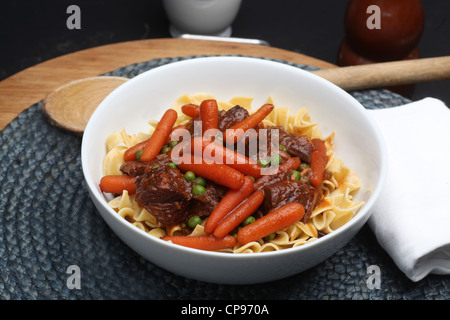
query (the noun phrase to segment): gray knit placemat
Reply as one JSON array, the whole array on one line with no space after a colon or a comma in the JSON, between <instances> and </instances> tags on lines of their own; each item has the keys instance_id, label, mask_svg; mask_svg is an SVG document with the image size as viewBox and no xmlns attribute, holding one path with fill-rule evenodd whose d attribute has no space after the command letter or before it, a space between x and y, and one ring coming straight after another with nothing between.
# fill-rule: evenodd
<instances>
[{"instance_id":1,"label":"gray knit placemat","mask_svg":"<svg viewBox=\"0 0 450 320\"><path fill-rule=\"evenodd\" d=\"M0 206L0 299L30 300L35 299L73 299L77 300L98 299L201 299L289 300L294 299L449 299L449 277L431 275L417 283L411 282L395 265L391 259L378 244L370 229L366 226L343 248L327 260L312 268L292 277L268 283L242 286L212 284L177 276L148 262L129 248L109 229L96 210L89 196L82 173L80 155L81 138L50 125L41 114L41 103L37 103L24 111L0 132L1 155L0 168L1 189ZM352 93L365 107L371 109L398 106L410 100L385 90L366 90ZM153 60L124 67L107 73L131 78L149 69L177 61L197 57L179 57ZM380 289L372 288L368 283L368 268L371 264L380 267ZM71 275L70 266L78 266L80 273L79 288L69 284ZM311 67L289 63L311 71Z\"/></svg>"}]
</instances>

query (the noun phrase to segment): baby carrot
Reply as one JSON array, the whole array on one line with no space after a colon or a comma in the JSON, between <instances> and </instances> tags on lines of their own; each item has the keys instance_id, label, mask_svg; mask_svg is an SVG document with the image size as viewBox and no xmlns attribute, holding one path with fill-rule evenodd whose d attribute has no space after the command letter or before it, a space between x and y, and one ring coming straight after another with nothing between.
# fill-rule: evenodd
<instances>
[{"instance_id":1,"label":"baby carrot","mask_svg":"<svg viewBox=\"0 0 450 320\"><path fill-rule=\"evenodd\" d=\"M181 107L182 112L186 115L192 118L196 117L199 114L200 108L198 105L192 104L186 104Z\"/></svg>"},{"instance_id":2,"label":"baby carrot","mask_svg":"<svg viewBox=\"0 0 450 320\"><path fill-rule=\"evenodd\" d=\"M231 167L243 173L243 174L251 176L257 179L261 176L261 172L262 168L256 161L252 161L244 155L227 148L219 144L204 138L200 137L196 137L192 139L191 144L192 152L199 156L203 156L205 158L211 158L217 162L226 164Z\"/></svg>"},{"instance_id":3,"label":"baby carrot","mask_svg":"<svg viewBox=\"0 0 450 320\"><path fill-rule=\"evenodd\" d=\"M125 151L124 156L124 160L125 162L129 161L133 161L137 160L136 155L136 151L144 149L144 147L148 144L149 140L149 139L146 140L141 142L131 147Z\"/></svg>"},{"instance_id":4,"label":"baby carrot","mask_svg":"<svg viewBox=\"0 0 450 320\"><path fill-rule=\"evenodd\" d=\"M148 143L143 150L141 157L141 161L148 162L152 161L159 153L161 149L164 145L172 131L173 126L175 123L178 116L176 111L173 109L168 109L163 116L157 125Z\"/></svg>"},{"instance_id":5,"label":"baby carrot","mask_svg":"<svg viewBox=\"0 0 450 320\"><path fill-rule=\"evenodd\" d=\"M147 139L131 147L125 151L124 156L124 160L125 162L129 161L133 161L137 160L136 155L136 151L141 150L143 150L150 140L151 139ZM171 136L175 131L179 129L183 129L187 130L187 126L185 125L178 125L172 129L171 133L168 137L165 142L165 144L168 144L171 140Z\"/></svg>"},{"instance_id":6,"label":"baby carrot","mask_svg":"<svg viewBox=\"0 0 450 320\"><path fill-rule=\"evenodd\" d=\"M225 236L237 227L248 217L254 213L262 203L264 199L264 193L261 191L257 191L252 194L245 200L234 210L219 222L217 226L214 231L214 236L220 238Z\"/></svg>"},{"instance_id":7,"label":"baby carrot","mask_svg":"<svg viewBox=\"0 0 450 320\"><path fill-rule=\"evenodd\" d=\"M176 163L179 169L184 172L192 171L198 176L200 176L232 189L237 189L241 188L244 183L244 174L224 164L217 163L213 162L206 162L203 158L193 155L188 162L182 162Z\"/></svg>"},{"instance_id":8,"label":"baby carrot","mask_svg":"<svg viewBox=\"0 0 450 320\"><path fill-rule=\"evenodd\" d=\"M136 186L134 178L126 175L109 175L101 177L99 186L102 192L120 194L124 191L122 190L127 190L130 195L136 193Z\"/></svg>"},{"instance_id":9,"label":"baby carrot","mask_svg":"<svg viewBox=\"0 0 450 320\"><path fill-rule=\"evenodd\" d=\"M261 106L257 111L246 118L232 127L226 130L225 139L227 142L231 142L236 143L244 134L248 129L254 128L266 117L267 117L274 108L273 104L266 104Z\"/></svg>"},{"instance_id":10,"label":"baby carrot","mask_svg":"<svg viewBox=\"0 0 450 320\"><path fill-rule=\"evenodd\" d=\"M221 220L234 209L243 201L253 192L253 181L248 177L243 178L245 181L241 188L236 190L230 189L225 195L212 212L206 220L204 227L204 231L209 234L213 233L214 230Z\"/></svg>"},{"instance_id":11,"label":"baby carrot","mask_svg":"<svg viewBox=\"0 0 450 320\"><path fill-rule=\"evenodd\" d=\"M292 202L268 213L268 214L245 226L238 231L237 236L238 242L244 245L250 242L258 240L277 231L281 230L300 220L304 214L304 208L302 204L296 202Z\"/></svg>"},{"instance_id":12,"label":"baby carrot","mask_svg":"<svg viewBox=\"0 0 450 320\"><path fill-rule=\"evenodd\" d=\"M207 99L209 100L204 100L200 105L200 119L202 123L202 133L204 136L205 132L205 131L213 129L218 129L218 105L216 100L212 99Z\"/></svg>"},{"instance_id":13,"label":"baby carrot","mask_svg":"<svg viewBox=\"0 0 450 320\"><path fill-rule=\"evenodd\" d=\"M310 167L311 165L312 176L310 180L312 185L317 188L321 183L323 179L324 174L327 162L328 162L327 151L326 146L324 141L319 139L314 139L311 141L312 143L311 162Z\"/></svg>"},{"instance_id":14,"label":"baby carrot","mask_svg":"<svg viewBox=\"0 0 450 320\"><path fill-rule=\"evenodd\" d=\"M235 246L237 242L236 238L232 236L226 236L222 238L217 238L212 235L208 235L204 236L166 236L161 239L163 240L172 242L172 243L196 249L213 251L222 249L231 248Z\"/></svg>"}]
</instances>

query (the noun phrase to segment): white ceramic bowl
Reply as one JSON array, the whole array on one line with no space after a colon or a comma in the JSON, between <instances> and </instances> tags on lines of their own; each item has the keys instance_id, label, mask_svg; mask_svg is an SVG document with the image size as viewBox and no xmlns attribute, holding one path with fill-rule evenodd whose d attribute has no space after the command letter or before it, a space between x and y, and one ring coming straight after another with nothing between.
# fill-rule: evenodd
<instances>
[{"instance_id":1,"label":"white ceramic bowl","mask_svg":"<svg viewBox=\"0 0 450 320\"><path fill-rule=\"evenodd\" d=\"M230 36L232 32L231 25L238 13L242 0L164 0L163 4L170 23L170 31L173 37L179 37L182 33L218 36Z\"/></svg>"},{"instance_id":2,"label":"white ceramic bowl","mask_svg":"<svg viewBox=\"0 0 450 320\"><path fill-rule=\"evenodd\" d=\"M146 72L130 80L111 93L99 106L92 116L86 128L82 143L82 169L93 201L100 214L113 231L131 248L153 263L178 275L209 282L232 284L251 284L271 281L297 274L322 262L346 244L360 229L368 219L382 187L387 167L387 155L382 137L379 130L366 110L349 94L327 81L306 71L281 63L261 59L238 57L208 57L187 60L162 66ZM234 254L202 251L173 244L149 235L130 224L109 207L98 186L102 173L102 163L106 154L105 142L108 135L123 128L130 133L148 130L147 120L158 120L179 96L188 93L210 93L222 100L227 100L234 96L254 96L254 108L261 106L270 94L280 106L288 106L294 114L301 107L307 108L313 120L318 122L324 136L335 131L335 152L361 179L362 187L357 196L365 205L352 220L334 232L311 243L294 248L272 252L249 254Z\"/></svg>"}]
</instances>

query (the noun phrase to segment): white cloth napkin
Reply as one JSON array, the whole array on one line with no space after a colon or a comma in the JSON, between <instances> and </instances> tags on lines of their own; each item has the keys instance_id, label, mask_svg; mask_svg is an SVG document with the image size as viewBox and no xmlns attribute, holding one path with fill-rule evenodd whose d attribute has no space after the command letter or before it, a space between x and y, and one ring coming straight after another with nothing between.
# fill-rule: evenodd
<instances>
[{"instance_id":1,"label":"white cloth napkin","mask_svg":"<svg viewBox=\"0 0 450 320\"><path fill-rule=\"evenodd\" d=\"M429 274L450 274L450 111L442 101L432 98L425 99L394 108L374 110L369 111L381 129L387 145L389 162L385 185L375 206L374 211L368 223L379 243L391 257L402 272L413 281L419 281Z\"/></svg>"}]
</instances>

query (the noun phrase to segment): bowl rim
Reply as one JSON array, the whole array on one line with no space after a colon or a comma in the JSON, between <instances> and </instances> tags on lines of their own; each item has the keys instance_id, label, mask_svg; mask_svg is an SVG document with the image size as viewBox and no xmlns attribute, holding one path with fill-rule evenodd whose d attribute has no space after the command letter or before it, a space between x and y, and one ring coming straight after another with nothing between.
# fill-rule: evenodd
<instances>
[{"instance_id":1,"label":"bowl rim","mask_svg":"<svg viewBox=\"0 0 450 320\"><path fill-rule=\"evenodd\" d=\"M116 88L101 102L89 120L82 138L81 149L81 159L83 175L91 196L95 198L102 207L113 219L130 232L136 233L152 242L156 245L160 245L167 249L200 256L242 260L243 259L261 259L274 256L289 255L304 251L311 250L333 240L363 219L369 220L374 204L378 199L386 179L388 160L386 143L378 125L367 110L351 95L336 85L312 73L292 65L278 61L265 58L234 56L207 56L177 61L150 69L138 75ZM87 162L86 142L89 138L92 128L101 112L115 96L120 94L123 90L151 74L174 68L183 65L204 63L205 60L214 63L225 62L232 62L236 61L269 65L276 65L280 68L285 68L303 74L303 76L310 77L313 81L317 81L333 90L337 90L342 95L353 102L354 110L361 113L371 127L379 147L381 161L378 182L368 200L352 219L337 229L325 236L300 246L279 250L246 254L235 254L228 252L222 252L201 250L178 245L153 236L131 224L120 216L109 205L96 186L94 180L89 174Z\"/></svg>"}]
</instances>

